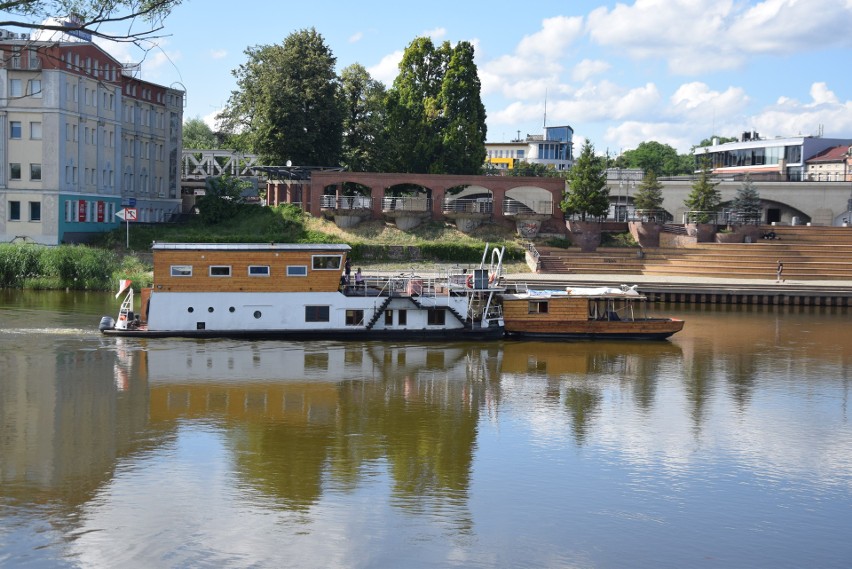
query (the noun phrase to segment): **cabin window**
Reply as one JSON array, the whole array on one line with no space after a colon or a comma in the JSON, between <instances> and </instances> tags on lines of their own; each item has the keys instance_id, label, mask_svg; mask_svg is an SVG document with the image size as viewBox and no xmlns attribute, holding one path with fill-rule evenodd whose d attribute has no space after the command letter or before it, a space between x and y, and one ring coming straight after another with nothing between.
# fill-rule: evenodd
<instances>
[{"instance_id":1,"label":"cabin window","mask_svg":"<svg viewBox=\"0 0 852 569\"><path fill-rule=\"evenodd\" d=\"M171 265L171 277L191 277L192 275L193 267L190 265Z\"/></svg>"},{"instance_id":2,"label":"cabin window","mask_svg":"<svg viewBox=\"0 0 852 569\"><path fill-rule=\"evenodd\" d=\"M535 301L529 301L528 312L530 314L543 314L549 312L549 305L548 301L537 300Z\"/></svg>"},{"instance_id":3,"label":"cabin window","mask_svg":"<svg viewBox=\"0 0 852 569\"><path fill-rule=\"evenodd\" d=\"M270 267L265 265L250 265L248 268L248 276L261 276L266 277L270 276Z\"/></svg>"},{"instance_id":4,"label":"cabin window","mask_svg":"<svg viewBox=\"0 0 852 569\"><path fill-rule=\"evenodd\" d=\"M307 266L303 265L297 266L287 266L287 277L296 276L307 276Z\"/></svg>"},{"instance_id":5,"label":"cabin window","mask_svg":"<svg viewBox=\"0 0 852 569\"><path fill-rule=\"evenodd\" d=\"M305 322L329 322L329 317L330 313L329 306L305 306Z\"/></svg>"},{"instance_id":6,"label":"cabin window","mask_svg":"<svg viewBox=\"0 0 852 569\"><path fill-rule=\"evenodd\" d=\"M446 312L442 309L430 309L427 313L427 325L444 325L445 323Z\"/></svg>"},{"instance_id":7,"label":"cabin window","mask_svg":"<svg viewBox=\"0 0 852 569\"><path fill-rule=\"evenodd\" d=\"M384 322L386 326L392 326L393 324L393 310L386 310L384 314Z\"/></svg>"},{"instance_id":8,"label":"cabin window","mask_svg":"<svg viewBox=\"0 0 852 569\"><path fill-rule=\"evenodd\" d=\"M364 316L364 310L346 310L346 326L358 326L363 324Z\"/></svg>"},{"instance_id":9,"label":"cabin window","mask_svg":"<svg viewBox=\"0 0 852 569\"><path fill-rule=\"evenodd\" d=\"M342 265L342 255L314 255L312 258L312 270L340 270Z\"/></svg>"},{"instance_id":10,"label":"cabin window","mask_svg":"<svg viewBox=\"0 0 852 569\"><path fill-rule=\"evenodd\" d=\"M407 310L399 310L398 313L397 319L397 323L399 326L403 326L407 325Z\"/></svg>"},{"instance_id":11,"label":"cabin window","mask_svg":"<svg viewBox=\"0 0 852 569\"><path fill-rule=\"evenodd\" d=\"M214 277L231 277L231 266L209 266L209 276Z\"/></svg>"}]
</instances>

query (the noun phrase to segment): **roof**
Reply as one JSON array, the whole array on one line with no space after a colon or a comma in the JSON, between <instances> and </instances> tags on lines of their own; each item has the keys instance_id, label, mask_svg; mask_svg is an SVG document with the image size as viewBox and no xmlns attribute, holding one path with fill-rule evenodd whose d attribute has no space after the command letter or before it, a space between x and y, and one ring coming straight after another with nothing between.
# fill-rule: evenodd
<instances>
[{"instance_id":1,"label":"roof","mask_svg":"<svg viewBox=\"0 0 852 569\"><path fill-rule=\"evenodd\" d=\"M847 145L839 145L824 150L806 161L807 163L822 162L841 162L846 160L851 147Z\"/></svg>"},{"instance_id":2,"label":"roof","mask_svg":"<svg viewBox=\"0 0 852 569\"><path fill-rule=\"evenodd\" d=\"M348 252L352 248L346 244L304 244L282 243L178 243L154 242L151 250L158 251L170 250L227 251L323 251Z\"/></svg>"}]
</instances>

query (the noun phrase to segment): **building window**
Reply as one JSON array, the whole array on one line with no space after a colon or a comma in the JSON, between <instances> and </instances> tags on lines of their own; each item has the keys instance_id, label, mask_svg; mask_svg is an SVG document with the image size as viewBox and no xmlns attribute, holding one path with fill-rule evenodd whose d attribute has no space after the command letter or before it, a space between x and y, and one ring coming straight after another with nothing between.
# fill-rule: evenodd
<instances>
[{"instance_id":1,"label":"building window","mask_svg":"<svg viewBox=\"0 0 852 569\"><path fill-rule=\"evenodd\" d=\"M41 173L41 163L30 163L30 180L42 180Z\"/></svg>"},{"instance_id":2,"label":"building window","mask_svg":"<svg viewBox=\"0 0 852 569\"><path fill-rule=\"evenodd\" d=\"M288 277L302 276L301 277L307 276L307 266L287 266L286 273Z\"/></svg>"},{"instance_id":3,"label":"building window","mask_svg":"<svg viewBox=\"0 0 852 569\"><path fill-rule=\"evenodd\" d=\"M41 203L37 201L30 201L29 204L29 221L41 221Z\"/></svg>"},{"instance_id":4,"label":"building window","mask_svg":"<svg viewBox=\"0 0 852 569\"><path fill-rule=\"evenodd\" d=\"M429 309L427 313L427 325L439 325L441 326L445 324L446 312L444 309Z\"/></svg>"},{"instance_id":5,"label":"building window","mask_svg":"<svg viewBox=\"0 0 852 569\"><path fill-rule=\"evenodd\" d=\"M385 326L392 326L393 324L393 310L386 310L384 313L384 322Z\"/></svg>"},{"instance_id":6,"label":"building window","mask_svg":"<svg viewBox=\"0 0 852 569\"><path fill-rule=\"evenodd\" d=\"M20 221L21 219L20 201L9 201L9 221Z\"/></svg>"},{"instance_id":7,"label":"building window","mask_svg":"<svg viewBox=\"0 0 852 569\"><path fill-rule=\"evenodd\" d=\"M42 122L30 122L30 138L34 140L38 140L42 139Z\"/></svg>"},{"instance_id":8,"label":"building window","mask_svg":"<svg viewBox=\"0 0 852 569\"><path fill-rule=\"evenodd\" d=\"M209 266L209 276L214 277L231 277L231 266Z\"/></svg>"},{"instance_id":9,"label":"building window","mask_svg":"<svg viewBox=\"0 0 852 569\"><path fill-rule=\"evenodd\" d=\"M340 270L342 262L342 255L314 255L312 258L312 270Z\"/></svg>"},{"instance_id":10,"label":"building window","mask_svg":"<svg viewBox=\"0 0 852 569\"><path fill-rule=\"evenodd\" d=\"M9 168L9 172L10 180L21 180L21 163L10 163Z\"/></svg>"},{"instance_id":11,"label":"building window","mask_svg":"<svg viewBox=\"0 0 852 569\"><path fill-rule=\"evenodd\" d=\"M31 96L35 98L42 98L42 87L41 80L38 79L28 80L27 89L27 95Z\"/></svg>"},{"instance_id":12,"label":"building window","mask_svg":"<svg viewBox=\"0 0 852 569\"><path fill-rule=\"evenodd\" d=\"M528 314L541 314L548 313L549 311L548 301L530 301L528 307Z\"/></svg>"},{"instance_id":13,"label":"building window","mask_svg":"<svg viewBox=\"0 0 852 569\"><path fill-rule=\"evenodd\" d=\"M329 322L329 317L330 311L329 306L309 306L305 306L305 322Z\"/></svg>"},{"instance_id":14,"label":"building window","mask_svg":"<svg viewBox=\"0 0 852 569\"><path fill-rule=\"evenodd\" d=\"M346 310L345 323L348 326L358 326L363 324L364 318L364 310Z\"/></svg>"},{"instance_id":15,"label":"building window","mask_svg":"<svg viewBox=\"0 0 852 569\"><path fill-rule=\"evenodd\" d=\"M397 324L400 326L404 326L407 325L407 310L398 310Z\"/></svg>"},{"instance_id":16,"label":"building window","mask_svg":"<svg viewBox=\"0 0 852 569\"><path fill-rule=\"evenodd\" d=\"M193 267L190 265L172 265L170 268L170 273L172 277L192 277Z\"/></svg>"},{"instance_id":17,"label":"building window","mask_svg":"<svg viewBox=\"0 0 852 569\"><path fill-rule=\"evenodd\" d=\"M19 79L10 79L9 84L9 96L12 98L21 97L23 93L22 92L22 81Z\"/></svg>"},{"instance_id":18,"label":"building window","mask_svg":"<svg viewBox=\"0 0 852 569\"><path fill-rule=\"evenodd\" d=\"M266 277L270 276L270 266L253 265L248 266L248 276L262 276Z\"/></svg>"},{"instance_id":19,"label":"building window","mask_svg":"<svg viewBox=\"0 0 852 569\"><path fill-rule=\"evenodd\" d=\"M15 139L20 139L22 136L22 123L19 121L10 121L10 138Z\"/></svg>"}]
</instances>

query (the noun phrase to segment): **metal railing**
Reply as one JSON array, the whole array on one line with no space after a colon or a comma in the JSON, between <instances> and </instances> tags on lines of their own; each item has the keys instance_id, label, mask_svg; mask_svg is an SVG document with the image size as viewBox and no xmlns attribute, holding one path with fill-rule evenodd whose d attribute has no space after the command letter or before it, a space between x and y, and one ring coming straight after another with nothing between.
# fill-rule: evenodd
<instances>
[{"instance_id":1,"label":"metal railing","mask_svg":"<svg viewBox=\"0 0 852 569\"><path fill-rule=\"evenodd\" d=\"M372 199L368 196L347 196L323 195L321 198L321 209L352 210L372 209Z\"/></svg>"},{"instance_id":2,"label":"metal railing","mask_svg":"<svg viewBox=\"0 0 852 569\"><path fill-rule=\"evenodd\" d=\"M472 213L491 214L493 211L493 200L489 199L459 199L445 198L442 207L444 213Z\"/></svg>"},{"instance_id":3,"label":"metal railing","mask_svg":"<svg viewBox=\"0 0 852 569\"><path fill-rule=\"evenodd\" d=\"M426 212L431 211L432 203L432 199L427 197L386 197L382 199L382 210L386 212L392 212L397 211L404 212L408 211L415 212Z\"/></svg>"},{"instance_id":4,"label":"metal railing","mask_svg":"<svg viewBox=\"0 0 852 569\"><path fill-rule=\"evenodd\" d=\"M533 214L552 215L553 211L553 201L538 201L522 202L512 198L504 198L502 206L504 215L527 214Z\"/></svg>"}]
</instances>

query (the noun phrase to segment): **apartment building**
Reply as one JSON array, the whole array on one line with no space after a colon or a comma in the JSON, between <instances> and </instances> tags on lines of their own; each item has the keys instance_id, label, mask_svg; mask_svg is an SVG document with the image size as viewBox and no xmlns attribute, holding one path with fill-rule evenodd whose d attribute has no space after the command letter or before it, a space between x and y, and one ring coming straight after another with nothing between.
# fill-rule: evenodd
<instances>
[{"instance_id":1,"label":"apartment building","mask_svg":"<svg viewBox=\"0 0 852 569\"><path fill-rule=\"evenodd\" d=\"M184 91L142 81L112 56L90 41L69 38L65 41L32 41L27 36L0 30L0 209L0 242L25 241L47 244L83 242L122 223L115 214L123 207L135 207L140 222L164 222L180 208L180 174Z\"/></svg>"}]
</instances>

